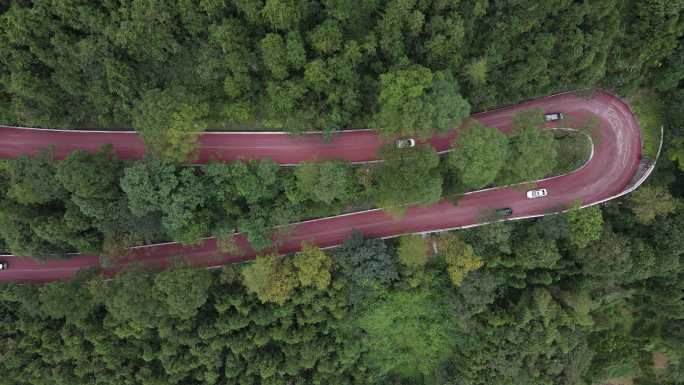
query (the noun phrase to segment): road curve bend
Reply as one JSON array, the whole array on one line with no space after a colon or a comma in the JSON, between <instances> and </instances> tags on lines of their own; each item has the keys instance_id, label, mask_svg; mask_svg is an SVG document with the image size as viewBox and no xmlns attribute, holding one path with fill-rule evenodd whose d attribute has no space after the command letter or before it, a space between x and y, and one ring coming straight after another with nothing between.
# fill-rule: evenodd
<instances>
[{"instance_id":1,"label":"road curve bend","mask_svg":"<svg viewBox=\"0 0 684 385\"><path fill-rule=\"evenodd\" d=\"M301 242L307 241L324 248L339 245L356 230L369 237L390 237L410 233L418 233L475 226L481 221L483 209L506 207L513 208L513 220L559 212L579 201L583 205L595 204L620 195L627 190L638 169L641 158L641 138L638 122L627 104L609 93L598 91L591 96L581 97L573 93L558 94L472 115L473 119L506 132L511 132L513 117L522 110L539 108L546 112L563 112L566 121L592 121L595 129L593 156L583 167L571 173L535 182L538 187L548 189L550 195L541 199L526 199L524 187L518 186L502 187L473 192L462 197L456 205L446 201L430 206L410 206L402 218L395 218L380 210L370 210L296 223L282 228L275 237L280 254L299 250ZM317 133L294 137L280 133L204 133L200 139L201 146L198 162L202 163L214 158L221 160L248 159L269 157L282 164L292 164L309 160L342 159L359 162L375 160L381 142L371 130L341 132L325 143ZM134 132L110 132L46 130L0 126L0 158L13 158L23 154L33 154L50 145L54 147L56 157L62 158L75 149L95 150L105 144L112 144L115 154L124 159L141 159L145 152L141 139ZM184 256L185 260L195 266L214 267L254 258L255 254L242 234L237 234L234 241L241 252L233 254L219 252L214 238L207 238L198 245L188 246L172 243L134 247L113 266L101 268L106 275L111 275L134 262L156 270L171 265L174 256ZM0 282L45 282L70 278L82 269L100 267L100 256L76 255L69 259L42 263L29 257L6 256L1 258L9 262L10 268L0 272ZM446 151L458 130L453 130L451 134L427 140L439 151Z\"/></svg>"}]
</instances>

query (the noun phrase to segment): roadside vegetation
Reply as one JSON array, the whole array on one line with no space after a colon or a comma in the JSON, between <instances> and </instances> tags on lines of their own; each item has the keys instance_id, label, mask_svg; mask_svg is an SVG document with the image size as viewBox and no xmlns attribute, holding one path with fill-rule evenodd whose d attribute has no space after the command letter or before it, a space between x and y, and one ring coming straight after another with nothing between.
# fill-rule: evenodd
<instances>
[{"instance_id":1,"label":"roadside vegetation","mask_svg":"<svg viewBox=\"0 0 684 385\"><path fill-rule=\"evenodd\" d=\"M658 94L651 90L640 90L630 96L629 102L638 119L640 125L643 145L642 148L643 153L652 159L656 158L661 139L661 127L664 123L665 114L665 105Z\"/></svg>"},{"instance_id":2,"label":"roadside vegetation","mask_svg":"<svg viewBox=\"0 0 684 385\"><path fill-rule=\"evenodd\" d=\"M69 384L184 384L593 385L621 376L639 385L681 385L684 381L684 68L684 3L673 1L538 2L436 1L285 1L279 0L70 2L62 0L0 2L0 123L44 127L137 127L152 153L148 159L132 162L117 160L106 147L96 154L76 152L56 163L49 153L0 162L0 249L40 258L66 258L71 251L119 256L131 245L170 240L191 244L216 234L227 251L233 231L244 232L260 255L255 261L210 271L188 267L180 255L177 267L157 273L132 266L109 281L93 270L69 281L40 285L0 285L0 383L10 385ZM533 220L501 223L425 237L414 235L389 240L367 239L357 233L340 247L324 251L306 243L295 255L275 256L273 226L377 205L400 216L403 203L427 204L474 189L537 179L578 167L588 151L582 135L563 136L539 129L540 114L531 110L517 117L515 130L508 135L466 120L470 113L562 90L597 86L607 88L632 102L643 129L644 153L653 156L661 122L666 127L664 151L650 180L633 194L603 205ZM244 128L334 132L349 128L376 128L390 144L395 136L420 138L463 124L453 152L440 157L429 147L381 150L386 162L362 167L335 160L282 169L269 160L183 166L194 157L197 133L209 128ZM574 124L599 141L589 121ZM653 369L653 355L666 358L667 366Z\"/></svg>"},{"instance_id":3,"label":"roadside vegetation","mask_svg":"<svg viewBox=\"0 0 684 385\"><path fill-rule=\"evenodd\" d=\"M615 375L637 377L637 384L651 384L651 351L665 353L671 362L658 384L675 385L682 351L679 332L682 313L684 267L680 262L684 230L681 213L658 209L652 218L644 218L634 209L650 204L631 197L624 201L533 221L504 223L428 237L409 236L390 241L366 239L357 234L341 247L327 252L305 244L302 252L289 256L263 255L254 262L211 271L183 266L161 272L145 272L133 268L108 281L96 273L85 273L74 280L43 285L3 285L0 290L2 348L5 359L0 362L7 384L57 382L83 385L97 378L100 383L234 384L339 383L364 384L557 384L598 383Z\"/></svg>"},{"instance_id":4,"label":"roadside vegetation","mask_svg":"<svg viewBox=\"0 0 684 385\"><path fill-rule=\"evenodd\" d=\"M558 149L556 165L553 174L565 174L577 169L584 165L589 159L592 149L592 142L588 136L580 132L564 131L553 132L554 137L558 144Z\"/></svg>"},{"instance_id":5,"label":"roadside vegetation","mask_svg":"<svg viewBox=\"0 0 684 385\"><path fill-rule=\"evenodd\" d=\"M400 149L390 143L380 150L381 163L358 166L342 161L303 163L293 168L282 168L269 159L225 163L215 162L196 167L179 164L162 157L150 156L143 160L124 162L116 159L108 146L93 154L77 150L62 161L53 160L48 149L37 156L6 161L0 172L0 191L6 192L0 198L0 236L6 249L14 254L44 258L64 258L71 252L103 254L116 257L128 247L147 243L172 240L191 245L211 235L228 241L234 232L245 233L253 249L265 252L278 243L279 235L273 229L298 221L343 213L358 207L380 207L400 217L408 204L430 205L446 197L457 199L460 193L485 187L536 180L559 172L558 154L562 154L565 168L583 163L578 143L555 140L553 131L541 130L542 112L534 110L521 113L516 120L514 131L509 137L496 129L476 124L467 125L454 142L455 150L441 157L428 145ZM559 151L559 144L566 144L564 151Z\"/></svg>"}]
</instances>

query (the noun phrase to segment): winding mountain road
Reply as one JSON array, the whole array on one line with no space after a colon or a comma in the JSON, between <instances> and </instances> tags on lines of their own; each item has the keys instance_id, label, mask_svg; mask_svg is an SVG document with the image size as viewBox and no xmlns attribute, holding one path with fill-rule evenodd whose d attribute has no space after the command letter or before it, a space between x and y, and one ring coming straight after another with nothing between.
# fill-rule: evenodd
<instances>
[{"instance_id":1,"label":"winding mountain road","mask_svg":"<svg viewBox=\"0 0 684 385\"><path fill-rule=\"evenodd\" d=\"M341 244L355 229L370 237L392 237L397 235L467 227L479 224L484 209L507 207L514 209L511 219L528 218L558 212L571 206L578 201L584 206L595 204L617 197L635 187L633 180L638 171L641 158L641 138L638 122L627 104L611 94L600 91L589 97L580 97L573 93L559 94L473 115L473 119L506 132L512 131L514 115L525 109L539 108L547 112L563 112L565 120L556 123L591 122L594 129L594 149L592 158L582 167L569 174L535 182L538 187L548 189L549 196L539 199L526 199L524 186L501 187L469 193L460 199L456 206L446 201L427 207L411 206L402 218L396 218L379 210L371 210L297 223L284 227L276 237L281 254L297 251L304 240L322 247L331 247ZM311 160L340 159L361 162L377 160L377 150L382 143L371 130L344 131L326 142L318 133L295 136L279 133L206 133L201 136L198 164L214 158L220 160L271 158L282 165ZM23 154L33 154L48 146L54 146L55 157L62 158L75 149L95 150L105 144L112 144L114 152L122 159L141 159L145 153L143 143L134 132L44 130L0 126L0 158L13 158ZM113 266L102 268L107 275L114 274L128 264L138 262L153 268L162 268L170 264L173 256L183 256L191 265L213 267L253 258L255 254L244 237L239 234L234 237L241 254L229 254L218 251L215 239L209 238L196 246L183 246L177 243L160 244L133 248ZM6 256L1 259L8 261L10 268L0 272L0 281L43 282L70 278L81 269L101 266L99 256L76 255L70 259L42 263L28 257ZM427 141L439 151L447 151L458 130L453 130L449 135L433 138Z\"/></svg>"}]
</instances>

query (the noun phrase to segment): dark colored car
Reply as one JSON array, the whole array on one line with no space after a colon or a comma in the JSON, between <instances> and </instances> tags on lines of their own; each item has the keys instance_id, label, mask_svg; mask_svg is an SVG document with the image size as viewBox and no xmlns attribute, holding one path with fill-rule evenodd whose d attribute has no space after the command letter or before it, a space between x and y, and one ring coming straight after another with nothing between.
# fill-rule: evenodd
<instances>
[{"instance_id":1,"label":"dark colored car","mask_svg":"<svg viewBox=\"0 0 684 385\"><path fill-rule=\"evenodd\" d=\"M512 215L513 211L511 208L498 208L500 209L496 209L495 212L496 217L500 218L504 218Z\"/></svg>"}]
</instances>

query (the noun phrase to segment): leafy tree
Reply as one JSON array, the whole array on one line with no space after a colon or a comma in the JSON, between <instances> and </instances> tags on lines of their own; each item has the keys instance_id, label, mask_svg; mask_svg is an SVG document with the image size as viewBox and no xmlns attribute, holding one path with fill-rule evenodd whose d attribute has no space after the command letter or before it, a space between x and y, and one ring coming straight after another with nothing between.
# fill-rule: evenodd
<instances>
[{"instance_id":1,"label":"leafy tree","mask_svg":"<svg viewBox=\"0 0 684 385\"><path fill-rule=\"evenodd\" d=\"M660 275L670 277L678 271L682 265L680 261L681 251L684 246L684 237L681 236L684 234L684 223L680 216L671 216L663 218L658 218L652 226L653 244L657 251L657 265Z\"/></svg>"},{"instance_id":2,"label":"leafy tree","mask_svg":"<svg viewBox=\"0 0 684 385\"><path fill-rule=\"evenodd\" d=\"M287 36L287 41L281 35L271 33L266 35L260 42L260 46L263 59L265 65L276 79L282 79L286 78L290 69L300 69L306 61L305 53L299 35L294 32L290 32Z\"/></svg>"},{"instance_id":3,"label":"leafy tree","mask_svg":"<svg viewBox=\"0 0 684 385\"><path fill-rule=\"evenodd\" d=\"M187 168L179 169L172 165L156 158L148 157L142 162L138 163L124 170L124 175L121 180L121 188L126 193L131 211L134 215L141 217L150 213L159 212L163 214L162 223L168 234L178 241L188 244L193 244L208 234L211 218L205 209L206 199L203 179L198 176L193 169Z\"/></svg>"},{"instance_id":4,"label":"leafy tree","mask_svg":"<svg viewBox=\"0 0 684 385\"><path fill-rule=\"evenodd\" d=\"M472 271L466 276L457 291L459 301L455 301L456 311L465 318L469 318L477 314L483 313L489 311L488 306L494 303L503 293L508 284L504 274L500 271L492 269L485 268Z\"/></svg>"},{"instance_id":5,"label":"leafy tree","mask_svg":"<svg viewBox=\"0 0 684 385\"><path fill-rule=\"evenodd\" d=\"M399 261L405 266L409 268L417 268L425 266L429 260L429 246L427 242L418 235L407 235L401 237L399 240L399 245L397 249L397 253L399 257Z\"/></svg>"},{"instance_id":6,"label":"leafy tree","mask_svg":"<svg viewBox=\"0 0 684 385\"><path fill-rule=\"evenodd\" d=\"M331 281L331 271L333 263L332 258L319 248L310 244L302 243L302 250L293 256L293 264L296 269L297 278L301 286L313 286L320 290L326 289L329 285Z\"/></svg>"},{"instance_id":7,"label":"leafy tree","mask_svg":"<svg viewBox=\"0 0 684 385\"><path fill-rule=\"evenodd\" d=\"M136 163L132 166L125 169L124 174L120 181L121 188L126 194L128 199L131 212L135 215L142 216L150 212L161 210L164 201L172 192L177 187L178 182L175 176L176 167L171 164L166 163L158 158L152 157L148 157L142 162Z\"/></svg>"},{"instance_id":8,"label":"leafy tree","mask_svg":"<svg viewBox=\"0 0 684 385\"><path fill-rule=\"evenodd\" d=\"M210 289L213 280L213 276L207 269L194 269L187 267L182 267L164 271L158 274L154 278L154 286L156 290L162 293L162 301L166 304L166 308L170 316L182 319L190 319L196 316L199 308L205 304L208 299Z\"/></svg>"},{"instance_id":9,"label":"leafy tree","mask_svg":"<svg viewBox=\"0 0 684 385\"><path fill-rule=\"evenodd\" d=\"M102 384L126 383L131 381L158 382L175 385L195 381L211 383L224 377L232 381L248 379L254 383L273 381L280 382L329 380L342 383L363 384L372 381L365 362L362 330L340 323L349 315L343 283L339 281L325 290L306 290L282 307L271 303L263 304L240 285L240 274L234 266L217 271L199 270L191 273L182 269L180 275L170 272L162 278L149 274L135 274L135 280L122 273L108 282L97 277L83 278L80 285L59 284L42 286L14 285L0 287L0 307L4 316L0 331L5 350L10 356L0 364L5 372L15 378L24 376L34 382L89 383L96 375ZM183 313L195 313L185 320L170 313L174 303L181 306ZM69 309L92 309L86 312L78 310L78 316L66 322L62 319ZM215 282L200 296L207 277ZM60 311L57 305L69 300L75 303ZM57 301L55 306L40 302L40 298ZM191 293L185 300L179 293L187 288ZM148 308L138 308L139 300L147 300ZM129 302L130 308L110 306ZM47 314L40 310L44 304L50 309ZM132 328L144 320L141 329ZM140 294L132 289L148 289ZM206 304L196 311L201 302Z\"/></svg>"},{"instance_id":10,"label":"leafy tree","mask_svg":"<svg viewBox=\"0 0 684 385\"><path fill-rule=\"evenodd\" d=\"M684 46L682 45L680 40L674 51L669 55L664 58L663 65L653 71L653 86L661 92L668 91L676 89L679 83L684 77L684 69L676 63L681 63L684 58ZM675 95L680 94L679 97L681 97L681 90L675 90Z\"/></svg>"},{"instance_id":11,"label":"leafy tree","mask_svg":"<svg viewBox=\"0 0 684 385\"><path fill-rule=\"evenodd\" d=\"M453 25L461 25L462 35L458 40L460 44L455 56L460 59L450 62L450 68L464 78L463 84L467 86L465 94L478 110L498 105L511 103L531 97L547 94L559 89L575 89L592 84L605 77L606 71L613 68L611 54L621 53L622 44L616 43L625 27L632 22L623 17L628 10L615 12L623 3L612 1L579 5L575 3L548 3L534 7L532 1L496 3L480 1L471 2L454 16L439 14ZM482 84L473 84L470 73L473 62L486 62L486 82ZM526 20L526 28L518 28L515 20ZM589 24L593 28L583 28Z\"/></svg>"},{"instance_id":12,"label":"leafy tree","mask_svg":"<svg viewBox=\"0 0 684 385\"><path fill-rule=\"evenodd\" d=\"M140 133L151 152L165 159L177 162L182 162L191 158L196 149L199 134L206 129L205 119L208 113L208 106L197 97L192 95L185 88L171 88L163 90L155 89L146 92L137 104L133 117L133 122L136 128Z\"/></svg>"},{"instance_id":13,"label":"leafy tree","mask_svg":"<svg viewBox=\"0 0 684 385\"><path fill-rule=\"evenodd\" d=\"M479 226L465 231L462 236L467 243L473 245L474 250L482 250L484 251L491 250L496 253L503 253L510 254L512 251L513 232L515 225L510 222L496 222L485 226Z\"/></svg>"},{"instance_id":14,"label":"leafy tree","mask_svg":"<svg viewBox=\"0 0 684 385\"><path fill-rule=\"evenodd\" d=\"M558 145L550 132L542 131L539 127L542 120L541 112L532 110L518 115L515 121L516 130L511 139L509 156L504 168L501 173L502 177L501 183L507 184L541 179L553 171L556 163Z\"/></svg>"},{"instance_id":15,"label":"leafy tree","mask_svg":"<svg viewBox=\"0 0 684 385\"><path fill-rule=\"evenodd\" d=\"M286 260L276 255L267 255L263 256L258 256L253 263L245 267L242 271L243 282L248 291L255 293L262 302L273 302L279 304L283 304L292 296L294 291L297 286L297 276L292 264L291 260Z\"/></svg>"},{"instance_id":16,"label":"leafy tree","mask_svg":"<svg viewBox=\"0 0 684 385\"><path fill-rule=\"evenodd\" d=\"M65 192L62 186L56 178L56 169L55 164L49 152L41 152L34 158L23 156L15 160L8 163L6 169L10 179L7 196L22 204L45 204L49 202L63 200L65 197Z\"/></svg>"},{"instance_id":17,"label":"leafy tree","mask_svg":"<svg viewBox=\"0 0 684 385\"><path fill-rule=\"evenodd\" d=\"M117 159L111 152L111 147L106 146L95 154L79 151L71 153L65 160L58 163L56 177L67 191L71 194L71 200L84 216L89 218L95 228L105 233L107 237L119 238L130 237L130 232L137 226L130 224L132 215L128 207L128 203L122 190L119 185L123 172L123 163Z\"/></svg>"},{"instance_id":18,"label":"leafy tree","mask_svg":"<svg viewBox=\"0 0 684 385\"><path fill-rule=\"evenodd\" d=\"M257 86L261 84L251 71L258 59L252 47L253 43L249 36L249 29L242 19L233 17L222 17L208 25L208 46L206 50L202 50L200 59L202 64L198 69L208 86L215 85L220 88L215 93L218 99L224 93L226 98L226 104L221 103L216 106L220 115L231 121L240 122L248 121L253 117L256 106L252 98ZM253 19L256 12L253 8L249 7L251 9L242 11L246 19ZM242 6L251 2L244 2L239 5L235 4L237 9L242 9ZM215 14L220 15L220 10Z\"/></svg>"},{"instance_id":19,"label":"leafy tree","mask_svg":"<svg viewBox=\"0 0 684 385\"><path fill-rule=\"evenodd\" d=\"M476 86L481 85L485 83L487 78L487 58L482 58L477 60L476 60L467 65L466 69L466 73L468 76L470 81Z\"/></svg>"},{"instance_id":20,"label":"leafy tree","mask_svg":"<svg viewBox=\"0 0 684 385\"><path fill-rule=\"evenodd\" d=\"M380 109L375 118L376 124L385 136L402 135L417 135L423 137L429 136L433 130L444 132L458 125L462 119L468 115L470 107L468 103L458 92L457 83L448 72L432 73L428 68L417 65L404 69L394 70L380 76L380 95L378 101Z\"/></svg>"},{"instance_id":21,"label":"leafy tree","mask_svg":"<svg viewBox=\"0 0 684 385\"><path fill-rule=\"evenodd\" d=\"M310 111L306 106L306 94L307 90L305 86L302 82L291 79L280 81L269 81L266 87L266 99L264 100L262 109L268 112L267 119L267 125L273 127L281 129L287 127L287 129L296 132L304 131L308 125L310 115L314 111Z\"/></svg>"},{"instance_id":22,"label":"leafy tree","mask_svg":"<svg viewBox=\"0 0 684 385\"><path fill-rule=\"evenodd\" d=\"M252 160L245 163L239 161L231 163L231 175L237 194L244 199L247 203L251 205L261 201L268 201L273 199L278 195L277 176L278 166L270 159L259 161Z\"/></svg>"},{"instance_id":23,"label":"leafy tree","mask_svg":"<svg viewBox=\"0 0 684 385\"><path fill-rule=\"evenodd\" d=\"M92 229L93 223L73 204L68 204L63 213L55 212L48 214L44 213L41 217L33 218L30 222L31 231L39 237L53 245L51 249L56 250L72 251L74 250L87 253L97 253L101 247L101 237L96 230Z\"/></svg>"},{"instance_id":24,"label":"leafy tree","mask_svg":"<svg viewBox=\"0 0 684 385\"><path fill-rule=\"evenodd\" d=\"M281 204L274 205L259 205L251 207L249 213L237 219L237 229L241 232L245 232L252 247L256 250L263 250L269 247L273 246L274 230L275 226L285 225L291 222L295 215L292 211L292 207Z\"/></svg>"},{"instance_id":25,"label":"leafy tree","mask_svg":"<svg viewBox=\"0 0 684 385\"><path fill-rule=\"evenodd\" d=\"M665 127L676 128L681 127L681 122L684 117L684 108L682 105L682 101L684 101L684 90L680 88L676 88L668 93L665 103L667 113L663 117L665 120ZM670 140L666 140L665 153L667 157L678 165L679 170L684 170L684 139L680 135L674 134ZM676 65L670 68L680 68ZM684 45L680 45L680 47L684 47Z\"/></svg>"},{"instance_id":26,"label":"leafy tree","mask_svg":"<svg viewBox=\"0 0 684 385\"><path fill-rule=\"evenodd\" d=\"M477 269L483 266L484 262L479 258L475 254L472 247L454 235L450 234L438 238L437 245L439 252L442 256L447 266L447 272L452 282L455 286L459 286L463 281L465 277L469 272Z\"/></svg>"},{"instance_id":27,"label":"leafy tree","mask_svg":"<svg viewBox=\"0 0 684 385\"><path fill-rule=\"evenodd\" d=\"M378 206L391 209L401 205L410 203L429 204L439 201L442 190L442 179L437 168L439 161L439 157L433 148L428 146L421 146L411 149L399 149L393 148L386 150L383 154L384 163L375 169L373 173L376 185L374 191L374 199Z\"/></svg>"},{"instance_id":28,"label":"leafy tree","mask_svg":"<svg viewBox=\"0 0 684 385\"><path fill-rule=\"evenodd\" d=\"M411 380L415 383L433 383L446 363L455 342L454 335L456 325L450 311L450 307L444 296L428 291L398 291L390 294L380 302L375 304L359 318L358 323L368 335L369 350L368 355L369 364L377 369L380 375L388 375Z\"/></svg>"},{"instance_id":29,"label":"leafy tree","mask_svg":"<svg viewBox=\"0 0 684 385\"><path fill-rule=\"evenodd\" d=\"M585 248L579 253L579 257L583 264L585 274L599 277L608 280L628 280L633 265L632 250L629 240L626 236L607 230L603 232L603 236L590 247Z\"/></svg>"},{"instance_id":30,"label":"leafy tree","mask_svg":"<svg viewBox=\"0 0 684 385\"><path fill-rule=\"evenodd\" d=\"M393 76L403 71L415 72L425 68L434 79L424 87L420 75L409 81L420 89L419 103L409 105L442 106L440 123L460 114L463 99L453 98L455 83L447 79L452 72L464 86L462 93L478 110L568 88L579 88L603 82L613 86L633 88L651 82L663 90L676 87L680 52L681 4L664 1L640 2L549 3L535 6L529 1L512 3L470 2L365 1L352 4L347 1L241 0L233 3L209 2L199 3L183 0L178 3L133 2L122 8L112 2L81 4L76 18L66 2L25 2L2 6L3 13L0 112L4 121L41 126L128 125L136 121L141 104L151 90L186 89L179 99L191 94L206 102L209 116L240 124L265 118L264 125L295 130L314 128L330 131L349 126L367 126L380 107L378 97L383 90L381 75ZM192 142L193 136L184 130L172 130L178 134L170 142L148 134L148 143ZM205 118L184 110L182 121L193 124ZM440 74L444 74L443 91L435 90ZM421 120L432 121L428 114L420 114ZM302 85L302 68L309 70ZM439 125L428 123L430 130Z\"/></svg>"},{"instance_id":31,"label":"leafy tree","mask_svg":"<svg viewBox=\"0 0 684 385\"><path fill-rule=\"evenodd\" d=\"M172 237L180 242L187 244L192 244L198 242L209 233L210 223L211 217L209 212L205 209L206 201L205 190L201 180L192 169L186 168L181 170L178 176L178 186L162 207L163 214L162 223L167 231Z\"/></svg>"},{"instance_id":32,"label":"leafy tree","mask_svg":"<svg viewBox=\"0 0 684 385\"><path fill-rule=\"evenodd\" d=\"M629 202L630 208L634 213L640 222L644 224L648 224L653 222L657 216L663 216L673 213L677 207L677 202L667 189L661 186L655 186L647 185L642 186L629 196Z\"/></svg>"},{"instance_id":33,"label":"leafy tree","mask_svg":"<svg viewBox=\"0 0 684 385\"><path fill-rule=\"evenodd\" d=\"M71 153L66 159L57 164L57 172L56 177L66 190L78 197L86 199L93 198L104 198L111 197L116 198L118 181L122 173L122 165L111 152L111 146L105 146L96 154L91 154L87 152L79 150Z\"/></svg>"},{"instance_id":34,"label":"leafy tree","mask_svg":"<svg viewBox=\"0 0 684 385\"><path fill-rule=\"evenodd\" d=\"M34 231L31 226L33 221L28 218L35 218L38 213L34 210L23 207L17 204L4 203L0 210L0 233L7 248L11 252L15 255L31 256L37 259L45 259L48 257L63 256L68 251L66 246L62 244L58 245L52 244Z\"/></svg>"},{"instance_id":35,"label":"leafy tree","mask_svg":"<svg viewBox=\"0 0 684 385\"><path fill-rule=\"evenodd\" d=\"M611 72L609 76L610 81L618 85L632 88L639 85L645 72L652 68L662 65L662 60L671 54L677 46L677 40L684 30L684 26L681 20L680 13L684 5L678 2L655 1L646 3L636 1L629 4L623 15L625 22L625 32L619 36L621 40L615 47L619 47L620 58L611 58Z\"/></svg>"},{"instance_id":36,"label":"leafy tree","mask_svg":"<svg viewBox=\"0 0 684 385\"><path fill-rule=\"evenodd\" d=\"M330 54L342 48L342 44L343 36L342 31L337 21L333 19L327 19L321 24L311 33L310 38L311 43L315 50L321 54Z\"/></svg>"},{"instance_id":37,"label":"leafy tree","mask_svg":"<svg viewBox=\"0 0 684 385\"><path fill-rule=\"evenodd\" d=\"M61 282L52 283L38 288L38 295L40 302L40 311L52 318L57 319L63 318L66 322L81 325L86 319L95 309L95 305L92 300L86 286L83 281L89 276L84 275L77 279Z\"/></svg>"},{"instance_id":38,"label":"leafy tree","mask_svg":"<svg viewBox=\"0 0 684 385\"><path fill-rule=\"evenodd\" d=\"M560 253L556 242L552 239L544 238L532 235L520 240L519 244L515 249L515 259L514 264L526 270L539 269L555 269L562 257Z\"/></svg>"},{"instance_id":39,"label":"leafy tree","mask_svg":"<svg viewBox=\"0 0 684 385\"><path fill-rule=\"evenodd\" d=\"M260 46L265 66L268 68L274 78L279 79L283 79L287 76L288 72L287 52L284 41L281 35L277 34L267 34L260 42Z\"/></svg>"},{"instance_id":40,"label":"leafy tree","mask_svg":"<svg viewBox=\"0 0 684 385\"><path fill-rule=\"evenodd\" d=\"M435 73L432 88L429 96L434 106L433 125L434 129L441 133L447 132L459 126L464 118L469 115L471 106L469 102L459 93L459 89L457 81L450 72L445 71Z\"/></svg>"},{"instance_id":41,"label":"leafy tree","mask_svg":"<svg viewBox=\"0 0 684 385\"><path fill-rule=\"evenodd\" d=\"M684 170L684 138L676 138L671 142L668 154L669 159L677 163L680 170Z\"/></svg>"},{"instance_id":42,"label":"leafy tree","mask_svg":"<svg viewBox=\"0 0 684 385\"><path fill-rule=\"evenodd\" d=\"M232 201L237 195L237 188L235 185L232 173L232 164L220 162L211 162L202 166L202 173L204 177L204 180L209 189L212 199L218 202L223 203Z\"/></svg>"},{"instance_id":43,"label":"leafy tree","mask_svg":"<svg viewBox=\"0 0 684 385\"><path fill-rule=\"evenodd\" d=\"M637 340L629 337L629 331L623 327L617 326L594 334L590 340L596 353L595 357L592 361L592 377L603 380L613 378L626 377L631 375L631 368L638 365L639 348L637 345Z\"/></svg>"},{"instance_id":44,"label":"leafy tree","mask_svg":"<svg viewBox=\"0 0 684 385\"><path fill-rule=\"evenodd\" d=\"M308 3L304 1L298 0L294 1L280 0L266 0L266 1L261 12L262 17L269 22L272 27L276 29L294 29L305 15L305 13L308 9L304 6Z\"/></svg>"},{"instance_id":45,"label":"leafy tree","mask_svg":"<svg viewBox=\"0 0 684 385\"><path fill-rule=\"evenodd\" d=\"M159 321L164 315L163 307L152 280L145 274L138 272L131 272L126 274L121 274L111 284L101 280L93 280L88 283L89 290L96 303L104 304L111 319L114 333L121 338L143 335Z\"/></svg>"},{"instance_id":46,"label":"leafy tree","mask_svg":"<svg viewBox=\"0 0 684 385\"><path fill-rule=\"evenodd\" d=\"M395 258L390 253L384 242L374 239L364 239L360 233L356 232L342 246L335 250L335 259L337 264L350 281L350 300L352 305L357 306L368 303L379 296L389 285L399 277Z\"/></svg>"},{"instance_id":47,"label":"leafy tree","mask_svg":"<svg viewBox=\"0 0 684 385\"><path fill-rule=\"evenodd\" d=\"M347 202L351 197L353 190L352 171L348 163L337 161L329 161L320 163L303 163L294 170L295 184L293 191L286 191L291 201L298 202L305 200L310 200L327 204Z\"/></svg>"},{"instance_id":48,"label":"leafy tree","mask_svg":"<svg viewBox=\"0 0 684 385\"><path fill-rule=\"evenodd\" d=\"M468 126L461 131L454 144L455 150L449 153L448 159L450 166L456 169L463 183L469 188L480 188L488 185L494 181L508 158L508 139L500 130L475 123Z\"/></svg>"},{"instance_id":49,"label":"leafy tree","mask_svg":"<svg viewBox=\"0 0 684 385\"><path fill-rule=\"evenodd\" d=\"M103 235L99 232L112 229L111 223L116 222L126 214L111 210L111 206L119 206L121 195L116 200L117 192L108 190L106 186L99 185L103 192L102 198L93 197L93 186L82 187L88 183L79 186L78 177L88 178L91 165L82 163L90 159L88 154L77 154L60 163L53 163L49 153L41 153L35 158L24 158L4 164L7 184L3 188L6 192L6 199L0 205L0 220L2 224L2 236L9 249L16 253L34 256L38 258L63 257L69 252L77 251L89 253L100 252ZM116 163L112 162L114 169L102 168L101 173L113 171L114 175L100 175L98 183L117 176ZM74 168L73 174L67 175L66 168ZM113 215L106 219L107 212ZM84 197L91 193L91 198Z\"/></svg>"},{"instance_id":50,"label":"leafy tree","mask_svg":"<svg viewBox=\"0 0 684 385\"><path fill-rule=\"evenodd\" d=\"M570 232L570 242L575 246L579 248L584 248L592 242L600 239L603 232L603 218L600 208L596 206L580 209L578 202L565 216L569 224Z\"/></svg>"},{"instance_id":51,"label":"leafy tree","mask_svg":"<svg viewBox=\"0 0 684 385\"><path fill-rule=\"evenodd\" d=\"M304 70L304 81L308 90L306 104L299 107L301 116L300 120L310 127L318 127L327 133L346 127L363 127L368 126L370 117L369 111L364 113L365 104L363 98L365 94L364 88L369 84L359 76L359 72L367 58L364 54L364 48L353 40L347 42L340 51L329 57L314 59L306 64Z\"/></svg>"},{"instance_id":52,"label":"leafy tree","mask_svg":"<svg viewBox=\"0 0 684 385\"><path fill-rule=\"evenodd\" d=\"M461 343L457 345L458 360L454 360L452 382L471 384L494 384L523 383L549 384L556 383L577 383L590 363L591 355L585 340L592 324L589 314L592 302L586 290L576 290L560 291L552 286L526 290L509 305L497 306L469 321L466 328L461 329L457 338Z\"/></svg>"}]
</instances>

